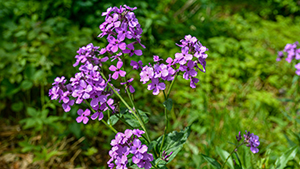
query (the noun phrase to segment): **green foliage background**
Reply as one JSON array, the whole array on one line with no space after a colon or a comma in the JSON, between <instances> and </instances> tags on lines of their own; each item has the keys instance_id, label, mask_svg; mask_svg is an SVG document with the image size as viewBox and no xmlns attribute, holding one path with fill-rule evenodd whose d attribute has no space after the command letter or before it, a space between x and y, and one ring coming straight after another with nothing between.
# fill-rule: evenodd
<instances>
[{"instance_id":1,"label":"green foliage background","mask_svg":"<svg viewBox=\"0 0 300 169\"><path fill-rule=\"evenodd\" d=\"M50 159L56 157L68 162L73 156L68 149L55 149L54 145L68 138L84 139L78 148L81 152L73 166L94 167L107 166L109 143L114 134L99 122L86 125L77 124L75 120L78 107L74 107L70 113L64 113L59 103L50 101L48 95L48 91L55 77L59 76L72 77L76 70L72 66L76 52L80 47L91 42L102 47L106 44L106 40L97 38L100 31L98 27L105 19L100 15L109 7L125 4L137 7L136 14L143 29L142 43L147 47L143 52L142 61L151 62L154 54L164 58L171 57L181 49L174 44L188 34L197 37L203 45L209 48L207 62L206 73L199 73L200 82L195 89L191 89L188 82L179 77L171 96L175 105L170 114L172 130L180 130L192 124L192 131L187 143L168 167L173 168L211 168L200 154L204 154L222 161L218 149L230 151L233 147L228 142L233 142L238 131L248 130L258 135L261 141L260 152L252 156L246 148L245 156L254 159L255 164L251 164L252 168L266 168L290 147L300 145L299 108L293 101L299 101L299 78L295 74L294 63L276 62L277 51L282 50L287 43L292 43L300 39L300 1L292 0L269 0L265 1L255 0L250 1L190 0L139 1L111 0L107 1L87 0L37 1L11 0L0 2L0 120L3 126L19 125L22 131L15 134L13 150L9 145L7 136L3 136L0 141L7 146L7 151L0 151L2 156L9 152L22 153L34 153L34 162L31 166L60 166ZM151 114L148 125L152 129L151 138L156 138L163 134L163 96L154 97L151 92L147 91L145 86L136 82L136 100L139 108ZM300 160L298 155L287 164L292 168L300 168ZM32 141L38 134L43 138L38 141ZM123 124L118 124L119 131L124 129ZM239 150L241 154L245 150Z\"/></svg>"}]
</instances>

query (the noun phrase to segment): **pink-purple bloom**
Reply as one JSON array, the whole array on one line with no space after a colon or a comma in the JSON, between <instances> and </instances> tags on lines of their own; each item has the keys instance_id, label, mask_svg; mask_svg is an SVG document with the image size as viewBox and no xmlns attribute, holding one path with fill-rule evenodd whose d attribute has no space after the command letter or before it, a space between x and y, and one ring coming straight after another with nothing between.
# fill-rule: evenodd
<instances>
[{"instance_id":1,"label":"pink-purple bloom","mask_svg":"<svg viewBox=\"0 0 300 169\"><path fill-rule=\"evenodd\" d=\"M131 155L132 161L132 162L138 166L139 168L143 168L148 169L152 167L151 161L153 161L154 160L152 154L147 153L148 149L148 147L142 143L139 139L144 132L144 131L138 129L134 129L132 130L128 129L123 133L120 132L116 134L115 139L111 140L111 144L112 148L109 152L109 154L111 158L107 163L109 168L115 168L113 167L127 169L128 159Z\"/></svg>"},{"instance_id":2,"label":"pink-purple bloom","mask_svg":"<svg viewBox=\"0 0 300 169\"><path fill-rule=\"evenodd\" d=\"M121 77L125 77L126 73L126 72L120 69L123 65L123 62L122 61L118 61L117 64L117 66L111 65L109 68L109 70L114 71L113 76L112 74L112 78L116 80L119 76L120 75Z\"/></svg>"},{"instance_id":3,"label":"pink-purple bloom","mask_svg":"<svg viewBox=\"0 0 300 169\"><path fill-rule=\"evenodd\" d=\"M130 93L134 93L135 91L135 90L132 85L129 84L135 79L132 78L130 79L126 82L122 82L119 84L124 85L126 85L125 89L127 89L128 88L130 92Z\"/></svg>"},{"instance_id":4,"label":"pink-purple bloom","mask_svg":"<svg viewBox=\"0 0 300 169\"><path fill-rule=\"evenodd\" d=\"M259 138L258 136L253 134L254 133L247 132L247 129L245 132L247 133L243 135L244 137L243 145L244 144L246 144L247 147L250 147L250 150L254 153L260 152L259 151L259 149L257 147L260 145ZM239 133L236 137L236 138L238 142L242 140L241 132L239 132Z\"/></svg>"},{"instance_id":5,"label":"pink-purple bloom","mask_svg":"<svg viewBox=\"0 0 300 169\"><path fill-rule=\"evenodd\" d=\"M284 49L283 51L279 51L278 53L278 57L277 57L276 61L279 61L285 57L285 53L286 55L286 61L290 63L291 62L294 60L300 60L300 48L297 49L298 45L299 47L299 43L297 40L295 43L291 44L287 44ZM300 67L299 63L295 65L296 70L296 74L300 76Z\"/></svg>"},{"instance_id":6,"label":"pink-purple bloom","mask_svg":"<svg viewBox=\"0 0 300 169\"><path fill-rule=\"evenodd\" d=\"M91 110L87 109L84 111L81 109L80 108L77 112L78 116L79 115L76 119L76 120L78 123L83 122L84 124L88 124L87 123L89 120L88 116L90 115L90 111Z\"/></svg>"}]
</instances>

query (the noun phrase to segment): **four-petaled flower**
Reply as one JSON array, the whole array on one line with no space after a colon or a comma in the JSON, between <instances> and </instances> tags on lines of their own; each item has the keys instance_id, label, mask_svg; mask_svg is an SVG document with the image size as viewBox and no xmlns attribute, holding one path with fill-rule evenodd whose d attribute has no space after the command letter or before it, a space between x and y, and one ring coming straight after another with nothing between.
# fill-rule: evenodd
<instances>
[{"instance_id":1,"label":"four-petaled flower","mask_svg":"<svg viewBox=\"0 0 300 169\"><path fill-rule=\"evenodd\" d=\"M154 78L150 80L152 80L152 83L149 84L147 89L149 90L153 90L153 95L157 95L159 94L159 90L164 90L166 86L165 85L164 83L158 81L160 80L158 78Z\"/></svg>"},{"instance_id":2,"label":"four-petaled flower","mask_svg":"<svg viewBox=\"0 0 300 169\"><path fill-rule=\"evenodd\" d=\"M76 120L78 123L83 122L84 124L88 124L87 123L89 120L88 116L90 115L90 111L91 110L87 109L84 111L81 109L80 108L77 112L78 116L79 115L76 119Z\"/></svg>"},{"instance_id":3,"label":"four-petaled flower","mask_svg":"<svg viewBox=\"0 0 300 169\"><path fill-rule=\"evenodd\" d=\"M123 66L123 62L122 61L118 61L117 63L117 67L116 67L113 65L112 64L109 68L109 70L114 71L113 76L112 74L112 78L116 80L117 78L118 80L119 75L123 77L125 77L126 73L125 71L119 69Z\"/></svg>"}]
</instances>

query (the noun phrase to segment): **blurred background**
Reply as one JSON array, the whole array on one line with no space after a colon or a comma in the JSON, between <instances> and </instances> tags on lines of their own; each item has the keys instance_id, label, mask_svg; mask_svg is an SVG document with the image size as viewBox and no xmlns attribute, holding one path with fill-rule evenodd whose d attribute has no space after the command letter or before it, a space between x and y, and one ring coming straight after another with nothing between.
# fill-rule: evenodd
<instances>
[{"instance_id":1,"label":"blurred background","mask_svg":"<svg viewBox=\"0 0 300 169\"><path fill-rule=\"evenodd\" d=\"M229 142L233 142L239 131L249 130L260 137L259 154L252 155L247 148L238 151L247 158L254 159L263 168L268 168L261 162L267 159L271 163L289 148L296 145L300 146L299 113L299 78L295 73L294 63L284 61L276 62L277 52L283 49L286 44L300 41L300 0L292 0L163 0L136 1L116 0L62 0L58 1L48 0L39 1L27 0L2 0L0 5L0 167L5 169L42 168L108 168L106 163L109 159L110 140L115 136L103 123L90 121L87 125L79 124L76 121L78 107L74 106L70 112L65 113L59 102L49 100L48 92L55 77L59 76L72 77L78 71L73 66L76 51L81 47L91 42L101 47L106 46L105 38L96 38L100 32L99 26L105 19L100 15L109 7L126 4L137 9L135 13L143 29L142 42L147 48L143 50L142 61L150 62L154 54L163 58L172 57L181 49L174 44L189 34L196 37L209 49L206 68L206 73L198 73L199 82L196 89L190 89L188 81L179 77L171 96L175 104L169 116L171 120L169 128L178 131L193 123L190 137L180 153L167 167L172 168L211 168L200 154L205 154L222 161L218 154L219 149L230 151L234 148ZM163 95L153 96L146 86L135 82L136 90L135 97L139 108L151 114L147 127L151 129L150 138L154 139L163 134ZM300 168L300 160L298 155L287 164L291 168ZM118 131L124 131L125 127L122 123L117 123Z\"/></svg>"}]
</instances>

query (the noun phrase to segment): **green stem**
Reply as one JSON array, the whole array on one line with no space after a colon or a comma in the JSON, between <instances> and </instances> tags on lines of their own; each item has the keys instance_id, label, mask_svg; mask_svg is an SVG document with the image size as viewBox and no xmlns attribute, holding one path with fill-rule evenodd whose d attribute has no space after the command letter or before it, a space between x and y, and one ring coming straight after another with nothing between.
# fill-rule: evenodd
<instances>
[{"instance_id":1,"label":"green stem","mask_svg":"<svg viewBox=\"0 0 300 169\"><path fill-rule=\"evenodd\" d=\"M226 163L228 160L236 150L236 149L245 143L246 142L242 142L240 145L236 146L226 159L221 169L223 169L224 168Z\"/></svg>"},{"instance_id":2,"label":"green stem","mask_svg":"<svg viewBox=\"0 0 300 169\"><path fill-rule=\"evenodd\" d=\"M176 74L173 81L172 81L167 94L167 98L165 99L168 99L173 86L175 81L176 81L177 77L178 77L178 73L176 73Z\"/></svg>"},{"instance_id":3,"label":"green stem","mask_svg":"<svg viewBox=\"0 0 300 169\"><path fill-rule=\"evenodd\" d=\"M161 152L162 148L164 144L165 139L168 128L168 119L167 110L165 106L164 110L165 118L165 126L164 133L162 141L159 152ZM177 79L178 74L177 72L173 80L174 81L172 81L167 94L166 96L164 89L163 92L163 93L166 101L168 99L173 86L176 79Z\"/></svg>"},{"instance_id":4,"label":"green stem","mask_svg":"<svg viewBox=\"0 0 300 169\"><path fill-rule=\"evenodd\" d=\"M133 114L136 118L140 124L142 128L145 132L148 143L152 142L151 141L147 131L145 127L145 125L144 121L139 118L139 117L135 112L127 103L121 96L112 86L108 81L102 72L100 72L100 73L102 77L107 83L108 85L114 92L119 98L123 103Z\"/></svg>"},{"instance_id":5,"label":"green stem","mask_svg":"<svg viewBox=\"0 0 300 169\"><path fill-rule=\"evenodd\" d=\"M161 152L165 139L166 134L168 129L168 121L167 110L165 107L164 111L165 109L164 113L165 111L165 124L166 122L165 126L164 133L162 141L159 152Z\"/></svg>"}]
</instances>

